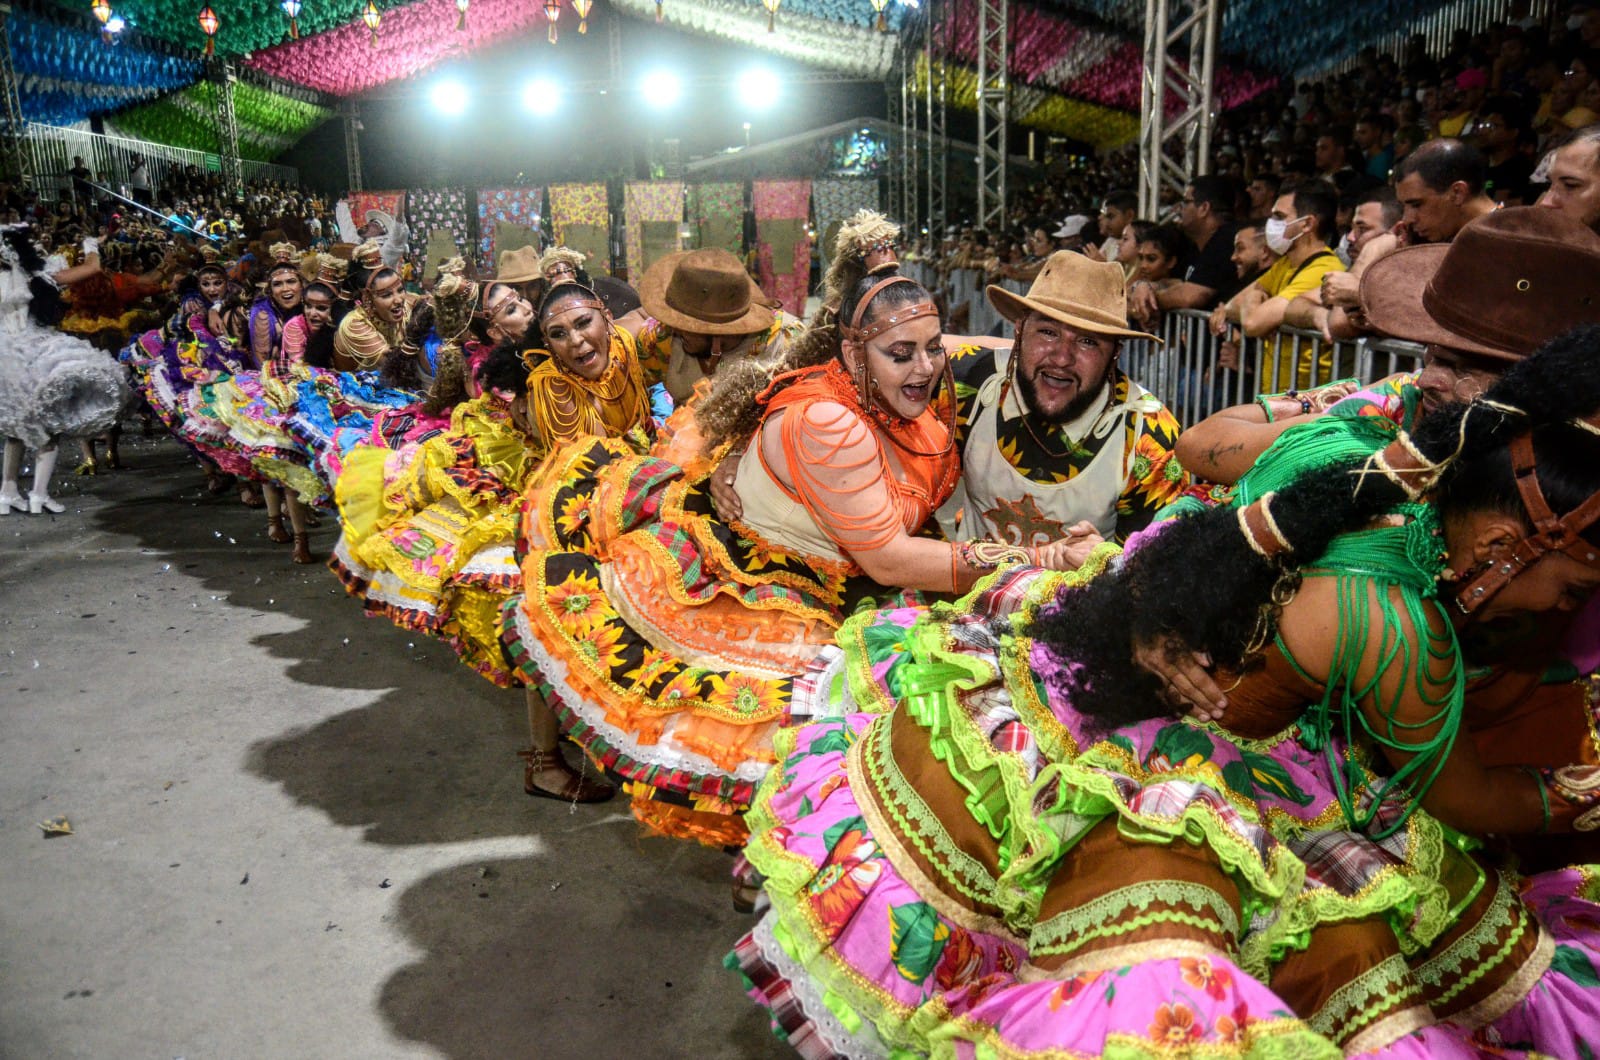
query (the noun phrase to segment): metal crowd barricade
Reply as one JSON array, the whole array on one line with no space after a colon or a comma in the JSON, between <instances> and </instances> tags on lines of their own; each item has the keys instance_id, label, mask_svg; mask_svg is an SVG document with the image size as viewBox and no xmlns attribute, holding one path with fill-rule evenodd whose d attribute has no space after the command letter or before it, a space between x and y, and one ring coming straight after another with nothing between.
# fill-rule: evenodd
<instances>
[{"instance_id":1,"label":"metal crowd barricade","mask_svg":"<svg viewBox=\"0 0 1600 1060\"><path fill-rule=\"evenodd\" d=\"M86 130L28 122L25 129L24 148L29 152L36 178L36 186L43 198L65 199L73 196L72 182L67 173L74 157L82 157L94 180L131 197L131 156L141 156L145 161L145 176L150 192L163 186L173 172L193 164L201 173L220 171L220 157L214 153L179 148L122 136L99 134ZM269 179L298 184L298 171L291 167L245 160L240 163L245 180Z\"/></svg>"},{"instance_id":2,"label":"metal crowd barricade","mask_svg":"<svg viewBox=\"0 0 1600 1060\"><path fill-rule=\"evenodd\" d=\"M1365 338L1328 344L1319 333L1293 328L1280 328L1275 334L1258 338L1241 337L1225 364L1223 359L1225 340L1209 332L1209 314L1196 309L1165 312L1157 330L1163 345L1144 340L1125 342L1120 364L1128 374L1161 400L1185 428L1224 408L1249 402L1260 394L1309 389L1350 377L1368 384L1397 373L1420 370L1424 347L1399 340Z\"/></svg>"}]
</instances>

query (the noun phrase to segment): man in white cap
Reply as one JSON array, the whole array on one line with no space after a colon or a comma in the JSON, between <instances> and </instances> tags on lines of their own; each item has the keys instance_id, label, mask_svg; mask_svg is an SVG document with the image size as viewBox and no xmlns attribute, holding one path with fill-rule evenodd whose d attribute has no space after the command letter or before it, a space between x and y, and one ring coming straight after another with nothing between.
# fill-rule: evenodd
<instances>
[{"instance_id":1,"label":"man in white cap","mask_svg":"<svg viewBox=\"0 0 1600 1060\"><path fill-rule=\"evenodd\" d=\"M1123 338L1153 339L1128 327L1123 269L1070 251L1058 251L1049 258L1025 296L991 285L986 292L994 308L1017 327L1017 340L1012 350L970 349L954 362L963 480L951 501L939 511L940 522L951 539L987 539L1027 546L1091 532L1119 541L1149 524L1156 511L1177 497L1189 481L1173 453L1180 427L1162 403L1124 373L1117 364Z\"/></svg>"},{"instance_id":2,"label":"man in white cap","mask_svg":"<svg viewBox=\"0 0 1600 1060\"><path fill-rule=\"evenodd\" d=\"M407 250L408 226L381 210L369 209L365 216L365 224L361 230L362 240L379 240L384 265L390 268L397 268Z\"/></svg>"},{"instance_id":3,"label":"man in white cap","mask_svg":"<svg viewBox=\"0 0 1600 1060\"><path fill-rule=\"evenodd\" d=\"M1083 249L1083 232L1090 220L1085 214L1073 214L1065 218L1059 227L1052 234L1057 249L1078 251Z\"/></svg>"}]
</instances>

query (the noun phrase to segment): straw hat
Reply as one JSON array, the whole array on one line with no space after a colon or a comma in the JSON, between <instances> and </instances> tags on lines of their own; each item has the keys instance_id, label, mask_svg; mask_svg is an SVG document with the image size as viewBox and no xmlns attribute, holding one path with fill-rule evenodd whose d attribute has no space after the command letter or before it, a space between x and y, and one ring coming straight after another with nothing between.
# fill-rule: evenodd
<instances>
[{"instance_id":1,"label":"straw hat","mask_svg":"<svg viewBox=\"0 0 1600 1060\"><path fill-rule=\"evenodd\" d=\"M1372 263L1361 278L1359 296L1364 314L1373 328L1390 336L1499 360L1519 361L1546 342L1582 324L1600 322L1600 235L1564 213L1541 207L1515 207L1492 212L1463 227L1450 244L1429 244L1400 248Z\"/></svg>"},{"instance_id":2,"label":"straw hat","mask_svg":"<svg viewBox=\"0 0 1600 1060\"><path fill-rule=\"evenodd\" d=\"M986 292L992 306L1008 320L1019 325L1030 311L1037 311L1074 328L1100 335L1147 339L1159 343L1155 337L1130 328L1126 315L1126 290L1122 267L1114 262L1096 262L1074 251L1057 251L1049 257L1026 295L1018 295L998 285L988 285Z\"/></svg>"},{"instance_id":3,"label":"straw hat","mask_svg":"<svg viewBox=\"0 0 1600 1060\"><path fill-rule=\"evenodd\" d=\"M509 284L519 284L528 282L543 277L539 267L539 254L533 246L525 246L514 250L501 252L497 259L496 281Z\"/></svg>"},{"instance_id":4,"label":"straw hat","mask_svg":"<svg viewBox=\"0 0 1600 1060\"><path fill-rule=\"evenodd\" d=\"M767 330L775 318L760 289L751 279L739 259L726 250L709 248L672 253L659 259L646 270L639 284L639 298L646 312L661 323L682 332L703 335L740 335Z\"/></svg>"}]
</instances>

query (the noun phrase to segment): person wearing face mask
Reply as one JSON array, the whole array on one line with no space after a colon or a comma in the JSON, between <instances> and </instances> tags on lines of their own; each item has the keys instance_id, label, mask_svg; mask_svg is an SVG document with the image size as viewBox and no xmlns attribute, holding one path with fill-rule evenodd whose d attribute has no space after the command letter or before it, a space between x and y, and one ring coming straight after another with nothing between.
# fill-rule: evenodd
<instances>
[{"instance_id":1,"label":"person wearing face mask","mask_svg":"<svg viewBox=\"0 0 1600 1060\"><path fill-rule=\"evenodd\" d=\"M1380 333L1428 345L1427 357L1421 372L1403 373L1351 393L1347 386L1291 395L1265 396L1250 404L1224 409L1185 431L1176 449L1183 464L1204 480L1227 484L1237 483L1282 435L1325 418L1376 417L1408 431L1422 418L1451 402L1472 400L1512 365L1546 341L1581 324L1600 321L1600 237L1565 215L1532 206L1499 210L1466 227L1453 243L1401 249L1376 261L1361 280L1361 307L1370 325ZM1504 262L1517 262L1549 280L1502 298L1483 287L1477 276L1500 272ZM1515 319L1515 327L1494 323L1498 319Z\"/></svg>"},{"instance_id":2,"label":"person wearing face mask","mask_svg":"<svg viewBox=\"0 0 1600 1060\"><path fill-rule=\"evenodd\" d=\"M742 516L726 522L713 509L705 478L611 440L569 447L550 457L525 496L523 539L529 541L520 606L508 609L503 640L525 683L551 687L550 706L590 757L635 787L634 813L651 828L721 846L738 841L744 831L739 815L772 761L771 737L786 721L793 678L829 642L842 621L864 597L916 605L932 592L962 591L1006 556L1063 568L1082 561L1065 538L1037 548L941 541L917 535L959 477L952 405L936 405L936 391L951 386L937 309L925 288L891 270L866 276L841 295L836 326L808 329L775 367L753 404L738 372L720 376L698 413L708 452L743 445L734 473ZM529 776L549 765L548 755L535 751ZM535 719L534 748L543 736Z\"/></svg>"},{"instance_id":3,"label":"person wearing face mask","mask_svg":"<svg viewBox=\"0 0 1600 1060\"><path fill-rule=\"evenodd\" d=\"M736 256L724 250L710 248L669 254L654 262L639 281L639 295L645 319L635 331L646 383L662 383L676 405L687 403L703 380L711 379L721 366L747 361L771 362L780 358L802 327L801 322L772 307ZM899 235L896 227L888 242Z\"/></svg>"},{"instance_id":4,"label":"person wearing face mask","mask_svg":"<svg viewBox=\"0 0 1600 1060\"><path fill-rule=\"evenodd\" d=\"M1268 336L1284 325L1309 328L1314 322L1311 309L1319 298L1322 278L1327 273L1345 270L1327 242L1334 229L1337 196L1330 184L1310 182L1279 196L1264 227L1267 246L1280 259L1262 276L1213 312L1209 324L1214 335L1225 336L1230 333L1230 324L1238 324L1249 337ZM1326 353L1314 366L1309 350L1296 361L1292 346L1287 349L1280 338L1267 353L1265 386L1275 389L1309 388L1313 377L1323 382L1333 378L1332 352ZM1294 305L1303 294L1307 301Z\"/></svg>"}]
</instances>

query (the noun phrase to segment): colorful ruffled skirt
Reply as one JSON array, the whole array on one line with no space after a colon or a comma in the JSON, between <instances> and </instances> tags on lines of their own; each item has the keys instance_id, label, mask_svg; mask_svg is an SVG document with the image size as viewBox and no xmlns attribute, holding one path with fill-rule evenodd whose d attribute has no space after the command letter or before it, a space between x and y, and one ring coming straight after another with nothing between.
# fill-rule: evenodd
<instances>
[{"instance_id":1,"label":"colorful ruffled skirt","mask_svg":"<svg viewBox=\"0 0 1600 1060\"><path fill-rule=\"evenodd\" d=\"M514 553L523 485L532 463L524 434L512 423L505 401L491 394L462 404L454 410L448 431L396 449L370 444L357 445L347 452L335 488L343 530L329 563L351 594L360 598L367 612L387 616L399 626L443 638L467 665L499 686L515 682L500 650L499 623L505 601L521 588L521 572Z\"/></svg>"},{"instance_id":2,"label":"colorful ruffled skirt","mask_svg":"<svg viewBox=\"0 0 1600 1060\"><path fill-rule=\"evenodd\" d=\"M918 593L885 589L858 574L770 547L717 520L704 487L706 469L693 478L665 459L636 454L621 440L593 440L554 452L530 480L523 502L523 593L508 603L502 629L507 655L524 682L543 689L568 735L633 795L635 816L656 830L717 845L743 841L742 813L773 761L772 737L791 717L791 700L804 670L860 600L914 605L923 601Z\"/></svg>"},{"instance_id":3,"label":"colorful ruffled skirt","mask_svg":"<svg viewBox=\"0 0 1600 1060\"><path fill-rule=\"evenodd\" d=\"M1016 630L1085 574L1001 573L957 607L857 617L842 628L838 647L818 657L803 688L830 701L795 709L846 715L777 734L777 762L750 811L749 861L765 875L771 910L729 957L783 1035L804 1055L1065 1056L1476 1056L1531 1048L1555 1056L1580 1056L1600 1030L1600 905L1586 869L1520 879L1485 862L1467 842L1419 810L1383 841L1347 830L1332 786L1330 760L1360 772L1359 755L1309 750L1295 727L1269 740L1244 740L1186 720L1153 720L1101 735L1045 689L1054 662ZM1395 823L1399 809L1385 805L1379 823Z\"/></svg>"}]
</instances>

